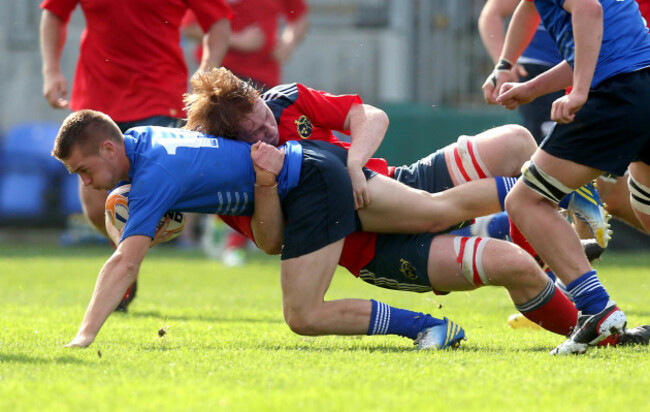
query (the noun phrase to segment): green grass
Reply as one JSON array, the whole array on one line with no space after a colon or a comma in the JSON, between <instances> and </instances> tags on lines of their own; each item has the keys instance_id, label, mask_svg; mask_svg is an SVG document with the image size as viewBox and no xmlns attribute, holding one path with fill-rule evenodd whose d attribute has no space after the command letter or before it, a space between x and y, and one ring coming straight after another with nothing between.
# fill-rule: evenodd
<instances>
[{"instance_id":1,"label":"green grass","mask_svg":"<svg viewBox=\"0 0 650 412\"><path fill-rule=\"evenodd\" d=\"M128 315L114 314L104 326L95 343L88 349L66 349L62 346L75 336L99 269L111 251L101 248L61 249L47 246L0 245L0 314L0 411L58 410L101 411L131 410L328 411L387 411L560 410L583 411L645 408L650 380L650 360L648 347L596 349L577 357L553 358L547 352L563 339L546 332L508 329L505 319L515 311L504 290L491 288L440 296L389 291L373 287L339 270L327 298L357 297L378 299L395 306L451 317L465 328L469 339L458 351L417 352L407 339L396 337L331 337L305 338L292 333L282 319L278 260L258 256L245 268L227 269L196 254L178 252L167 248L152 251L141 269L139 296ZM599 267L600 276L633 325L650 322L650 256L607 254ZM164 339L157 335L162 327L168 328Z\"/></svg>"}]
</instances>

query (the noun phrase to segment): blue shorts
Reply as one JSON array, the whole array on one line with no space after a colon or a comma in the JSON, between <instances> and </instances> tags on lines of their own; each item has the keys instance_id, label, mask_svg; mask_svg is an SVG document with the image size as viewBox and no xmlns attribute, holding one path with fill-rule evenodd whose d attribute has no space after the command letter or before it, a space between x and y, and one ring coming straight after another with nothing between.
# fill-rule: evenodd
<instances>
[{"instance_id":1,"label":"blue shorts","mask_svg":"<svg viewBox=\"0 0 650 412\"><path fill-rule=\"evenodd\" d=\"M420 160L408 166L402 166L395 168L394 179L410 187L426 191L430 193L437 193L454 187L452 180L446 165L444 154L444 150L441 149Z\"/></svg>"},{"instance_id":2,"label":"blue shorts","mask_svg":"<svg viewBox=\"0 0 650 412\"><path fill-rule=\"evenodd\" d=\"M389 289L418 292L428 292L432 290L429 282L427 265L430 246L435 234L425 234L408 235L388 234L379 234L376 241L375 256L361 271L359 277L368 283Z\"/></svg>"},{"instance_id":3,"label":"blue shorts","mask_svg":"<svg viewBox=\"0 0 650 412\"><path fill-rule=\"evenodd\" d=\"M650 165L650 116L648 112L650 105L650 68L639 71L616 75L604 81L596 88L591 90L586 104L576 113L574 121L567 124L557 124L540 147L548 153L556 157L622 176L631 162L639 160Z\"/></svg>"},{"instance_id":4,"label":"blue shorts","mask_svg":"<svg viewBox=\"0 0 650 412\"><path fill-rule=\"evenodd\" d=\"M290 191L282 202L282 207L286 223L284 233L284 242L281 256L282 260L298 257L316 251L345 237L353 232L361 229L361 223L354 207L354 200L351 181L346 168L347 160L347 152L344 148L320 141L305 140L300 142L303 147L303 159L298 186ZM364 167L364 173L368 180L377 174Z\"/></svg>"}]
</instances>

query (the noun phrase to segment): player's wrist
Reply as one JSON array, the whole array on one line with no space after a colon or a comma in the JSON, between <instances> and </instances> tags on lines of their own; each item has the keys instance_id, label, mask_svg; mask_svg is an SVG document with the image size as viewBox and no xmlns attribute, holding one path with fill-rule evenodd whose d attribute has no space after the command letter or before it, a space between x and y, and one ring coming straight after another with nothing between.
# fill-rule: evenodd
<instances>
[{"instance_id":1,"label":"player's wrist","mask_svg":"<svg viewBox=\"0 0 650 412\"><path fill-rule=\"evenodd\" d=\"M254 186L256 189L261 188L259 189L277 188L278 185L276 180L272 182L255 182Z\"/></svg>"}]
</instances>

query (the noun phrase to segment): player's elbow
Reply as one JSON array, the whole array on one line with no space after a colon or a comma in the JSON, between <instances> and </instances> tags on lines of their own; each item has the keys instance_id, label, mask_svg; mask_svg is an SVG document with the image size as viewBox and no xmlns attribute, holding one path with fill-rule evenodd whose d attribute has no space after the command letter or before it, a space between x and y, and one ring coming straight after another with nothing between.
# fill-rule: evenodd
<instances>
[{"instance_id":1,"label":"player's elbow","mask_svg":"<svg viewBox=\"0 0 650 412\"><path fill-rule=\"evenodd\" d=\"M263 252L269 255L277 255L281 253L282 247L282 243L278 244L268 245L263 246L259 245L258 246Z\"/></svg>"}]
</instances>

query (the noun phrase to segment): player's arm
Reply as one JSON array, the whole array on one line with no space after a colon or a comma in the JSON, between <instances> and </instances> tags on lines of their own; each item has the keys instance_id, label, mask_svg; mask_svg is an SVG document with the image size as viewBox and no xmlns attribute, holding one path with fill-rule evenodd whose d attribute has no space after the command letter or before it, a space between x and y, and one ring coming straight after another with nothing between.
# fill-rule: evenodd
<instances>
[{"instance_id":1,"label":"player's arm","mask_svg":"<svg viewBox=\"0 0 650 412\"><path fill-rule=\"evenodd\" d=\"M60 61L67 35L67 23L53 13L46 9L43 9L41 18L40 31L40 38L42 62L43 84L43 93L45 98L52 107L61 109L68 107L67 94L67 82L61 70Z\"/></svg>"},{"instance_id":2,"label":"player's arm","mask_svg":"<svg viewBox=\"0 0 650 412\"><path fill-rule=\"evenodd\" d=\"M568 62L562 61L554 67L526 82L522 83L506 83L502 85L500 93L496 100L496 102L511 110L515 109L520 105L528 103L538 97L544 95L557 91L565 89L572 85L573 71Z\"/></svg>"},{"instance_id":3,"label":"player's arm","mask_svg":"<svg viewBox=\"0 0 650 412\"><path fill-rule=\"evenodd\" d=\"M566 0L563 5L564 9L571 14L575 47L575 59L573 71L573 87L571 93L557 100L552 104L551 119L560 123L567 123L572 121L576 113L586 102L596 66L603 36L603 14L602 7L597 0Z\"/></svg>"},{"instance_id":4,"label":"player's arm","mask_svg":"<svg viewBox=\"0 0 650 412\"><path fill-rule=\"evenodd\" d=\"M373 106L365 104L353 104L348 113L344 123L344 130L349 130L351 143L348 153L347 168L351 178L353 187L355 202L355 208L359 209L369 204L371 200L368 192L366 179L363 173L362 168L374 154L380 145L388 128L389 120L387 114L382 110Z\"/></svg>"},{"instance_id":5,"label":"player's arm","mask_svg":"<svg viewBox=\"0 0 650 412\"><path fill-rule=\"evenodd\" d=\"M506 19L511 15L518 5L519 0L487 0L480 14L478 22L478 28L481 39L486 50L492 59L493 63L497 63L504 45L505 37L505 27Z\"/></svg>"},{"instance_id":6,"label":"player's arm","mask_svg":"<svg viewBox=\"0 0 650 412\"><path fill-rule=\"evenodd\" d=\"M104 265L99 274L92 297L76 336L66 347L87 347L93 342L103 324L117 306L128 288L137 278L140 266L150 246L152 239L147 236L138 235L128 237L121 242L117 249Z\"/></svg>"},{"instance_id":7,"label":"player's arm","mask_svg":"<svg viewBox=\"0 0 650 412\"><path fill-rule=\"evenodd\" d=\"M524 51L532 39L539 24L540 18L534 5L531 1L521 1L513 15L507 31L503 47L496 66L493 72L485 82L483 86L484 97L487 103L495 103L502 84L509 80L511 75L511 70L514 64Z\"/></svg>"},{"instance_id":8,"label":"player's arm","mask_svg":"<svg viewBox=\"0 0 650 412\"><path fill-rule=\"evenodd\" d=\"M216 67L220 67L223 59L228 49L230 33L230 22L227 18L223 18L213 23L203 37L202 42L203 51L202 58L199 68L200 71L206 71Z\"/></svg>"},{"instance_id":9,"label":"player's arm","mask_svg":"<svg viewBox=\"0 0 650 412\"><path fill-rule=\"evenodd\" d=\"M306 34L309 26L308 15L306 13L292 21L287 22L272 53L273 58L277 61L281 63L288 61L296 48L302 41Z\"/></svg>"},{"instance_id":10,"label":"player's arm","mask_svg":"<svg viewBox=\"0 0 650 412\"><path fill-rule=\"evenodd\" d=\"M267 254L276 254L281 253L284 225L276 178L283 166L284 154L272 146L259 142L251 146L251 156L256 176L254 206L254 211L251 222L251 229L257 246Z\"/></svg>"}]
</instances>

